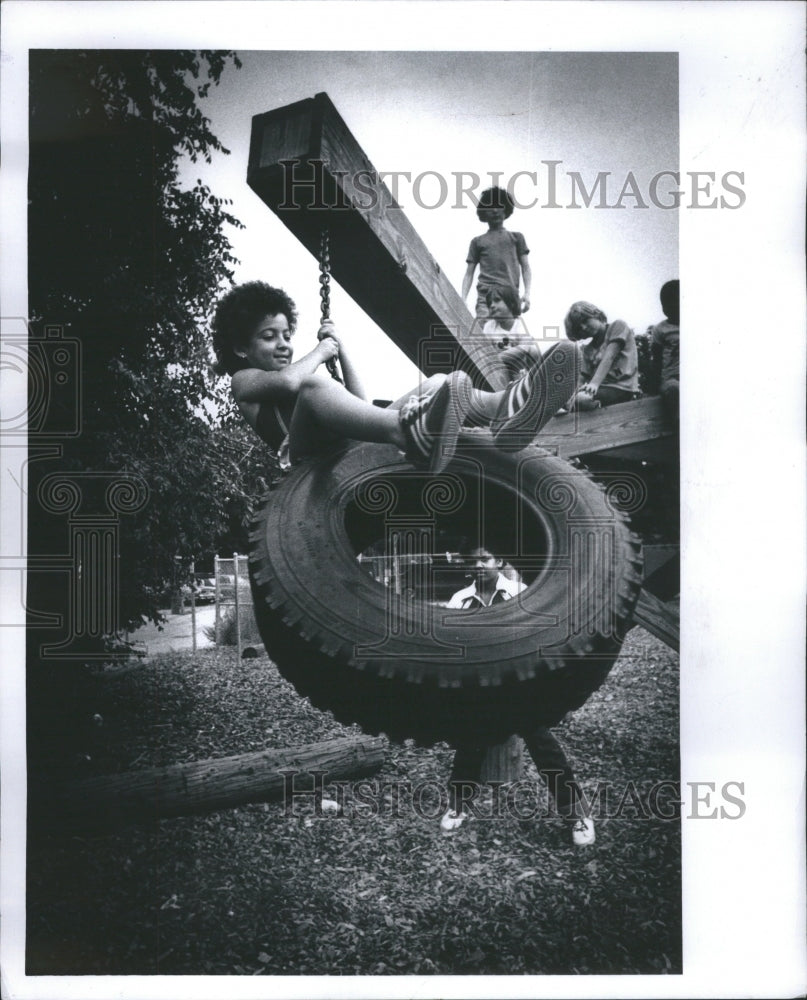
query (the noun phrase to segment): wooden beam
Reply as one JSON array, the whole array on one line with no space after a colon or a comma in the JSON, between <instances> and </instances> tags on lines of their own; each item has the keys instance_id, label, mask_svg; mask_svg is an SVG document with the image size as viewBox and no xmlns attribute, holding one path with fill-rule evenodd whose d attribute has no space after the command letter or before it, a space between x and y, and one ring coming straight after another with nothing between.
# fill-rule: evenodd
<instances>
[{"instance_id":1,"label":"wooden beam","mask_svg":"<svg viewBox=\"0 0 807 1000\"><path fill-rule=\"evenodd\" d=\"M610 458L636 462L644 461L668 465L677 465L680 459L678 438L674 435L651 439L611 449L604 449L601 454Z\"/></svg>"},{"instance_id":2,"label":"wooden beam","mask_svg":"<svg viewBox=\"0 0 807 1000\"><path fill-rule=\"evenodd\" d=\"M643 544L644 576L643 586L646 590L665 602L675 598L680 592L680 546L671 544Z\"/></svg>"},{"instance_id":3,"label":"wooden beam","mask_svg":"<svg viewBox=\"0 0 807 1000\"><path fill-rule=\"evenodd\" d=\"M506 385L506 376L495 349L474 335L474 318L397 203L325 93L317 96L253 117L247 183L313 255L318 256L323 227L329 231L331 273L341 286L427 376L462 366L476 376L479 383L497 389Z\"/></svg>"},{"instance_id":4,"label":"wooden beam","mask_svg":"<svg viewBox=\"0 0 807 1000\"><path fill-rule=\"evenodd\" d=\"M677 602L664 602L646 590L642 589L633 616L635 624L641 626L676 651L680 650L680 629L679 608Z\"/></svg>"},{"instance_id":5,"label":"wooden beam","mask_svg":"<svg viewBox=\"0 0 807 1000\"><path fill-rule=\"evenodd\" d=\"M584 413L573 413L556 416L545 426L536 439L535 444L565 458L612 450L640 443L672 438L672 434L664 418L660 397L646 397L638 400L615 405ZM628 453L623 457L634 457Z\"/></svg>"}]
</instances>

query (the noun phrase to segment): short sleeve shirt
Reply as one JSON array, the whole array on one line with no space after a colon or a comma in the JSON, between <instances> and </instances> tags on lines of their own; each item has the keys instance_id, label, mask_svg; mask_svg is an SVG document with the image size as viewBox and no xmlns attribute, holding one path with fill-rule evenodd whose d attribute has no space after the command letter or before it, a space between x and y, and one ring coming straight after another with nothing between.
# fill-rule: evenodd
<instances>
[{"instance_id":1,"label":"short sleeve shirt","mask_svg":"<svg viewBox=\"0 0 807 1000\"><path fill-rule=\"evenodd\" d=\"M521 319L517 318L509 330L499 324L497 320L491 318L485 322L482 329L485 340L493 344L496 349L501 351L513 346L528 346L535 343L525 327Z\"/></svg>"},{"instance_id":2,"label":"short sleeve shirt","mask_svg":"<svg viewBox=\"0 0 807 1000\"><path fill-rule=\"evenodd\" d=\"M639 388L638 377L638 355L633 331L624 321L618 320L608 325L602 341L596 345L591 341L581 347L583 380L588 381L594 376L604 352L611 343L620 343L620 351L601 385L620 389L629 392L637 392Z\"/></svg>"},{"instance_id":3,"label":"short sleeve shirt","mask_svg":"<svg viewBox=\"0 0 807 1000\"><path fill-rule=\"evenodd\" d=\"M520 258L529 253L524 236L520 233L502 229L487 232L472 239L470 244L466 262L470 264L479 265L477 288L483 292L495 286L510 285L518 291L520 279Z\"/></svg>"},{"instance_id":4,"label":"short sleeve shirt","mask_svg":"<svg viewBox=\"0 0 807 1000\"><path fill-rule=\"evenodd\" d=\"M662 356L662 385L671 380L679 380L679 340L680 336L679 325L666 320L652 328L652 337L653 345L661 348Z\"/></svg>"}]
</instances>

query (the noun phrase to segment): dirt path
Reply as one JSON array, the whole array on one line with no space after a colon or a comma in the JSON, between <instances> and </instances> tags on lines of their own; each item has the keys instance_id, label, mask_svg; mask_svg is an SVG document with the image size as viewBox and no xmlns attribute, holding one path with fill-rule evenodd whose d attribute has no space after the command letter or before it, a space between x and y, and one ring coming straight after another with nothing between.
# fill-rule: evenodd
<instances>
[{"instance_id":1,"label":"dirt path","mask_svg":"<svg viewBox=\"0 0 807 1000\"><path fill-rule=\"evenodd\" d=\"M189 609L183 614L175 615L168 611L161 612L166 618L161 630L151 622L130 634L130 640L137 642L143 642L146 647L146 654L148 658L166 653L193 649L193 619ZM205 635L204 629L215 624L215 605L208 605L203 607L197 607L195 628L197 649L212 647L214 643Z\"/></svg>"}]
</instances>

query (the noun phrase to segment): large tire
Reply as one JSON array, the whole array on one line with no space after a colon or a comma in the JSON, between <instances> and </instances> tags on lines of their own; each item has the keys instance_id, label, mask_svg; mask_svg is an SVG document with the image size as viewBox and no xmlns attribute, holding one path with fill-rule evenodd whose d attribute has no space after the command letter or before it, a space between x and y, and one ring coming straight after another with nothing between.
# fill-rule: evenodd
<instances>
[{"instance_id":1,"label":"large tire","mask_svg":"<svg viewBox=\"0 0 807 1000\"><path fill-rule=\"evenodd\" d=\"M356 722L370 732L425 742L456 741L471 733L491 741L537 724L554 725L603 682L620 648L641 584L639 546L612 497L574 467L533 447L512 456L494 449L486 432L462 434L454 461L440 477L419 474L389 445L358 444L296 467L270 494L253 524L250 565L256 620L269 655L302 695L344 722ZM529 585L515 600L472 612L454 612L423 599L400 597L371 577L356 556L391 529L403 540L444 530L446 526L507 557Z\"/></svg>"}]
</instances>

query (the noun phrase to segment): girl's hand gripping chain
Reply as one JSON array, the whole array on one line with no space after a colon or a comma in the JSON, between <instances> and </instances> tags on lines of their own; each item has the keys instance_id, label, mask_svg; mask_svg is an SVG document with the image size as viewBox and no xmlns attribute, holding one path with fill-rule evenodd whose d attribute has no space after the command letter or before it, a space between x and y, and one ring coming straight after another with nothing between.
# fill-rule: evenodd
<instances>
[{"instance_id":1,"label":"girl's hand gripping chain","mask_svg":"<svg viewBox=\"0 0 807 1000\"><path fill-rule=\"evenodd\" d=\"M323 321L317 334L321 349L327 354L326 366L332 375L334 370L340 353L341 345L336 335L334 323L330 320Z\"/></svg>"}]
</instances>

